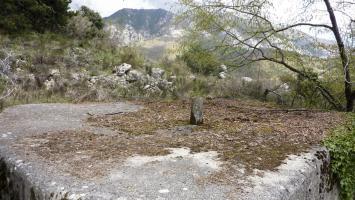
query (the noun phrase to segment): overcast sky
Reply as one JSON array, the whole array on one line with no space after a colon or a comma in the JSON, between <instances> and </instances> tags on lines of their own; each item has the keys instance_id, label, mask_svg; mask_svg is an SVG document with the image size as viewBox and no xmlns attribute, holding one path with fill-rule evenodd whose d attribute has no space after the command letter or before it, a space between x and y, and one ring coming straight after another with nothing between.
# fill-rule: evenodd
<instances>
[{"instance_id":1,"label":"overcast sky","mask_svg":"<svg viewBox=\"0 0 355 200\"><path fill-rule=\"evenodd\" d=\"M85 5L94 10L98 12L104 17L106 17L123 8L134 8L138 9L143 8L147 9L158 8L163 8L169 10L172 8L174 0L72 0L71 7L72 9L76 9L80 7L81 5Z\"/></svg>"}]
</instances>

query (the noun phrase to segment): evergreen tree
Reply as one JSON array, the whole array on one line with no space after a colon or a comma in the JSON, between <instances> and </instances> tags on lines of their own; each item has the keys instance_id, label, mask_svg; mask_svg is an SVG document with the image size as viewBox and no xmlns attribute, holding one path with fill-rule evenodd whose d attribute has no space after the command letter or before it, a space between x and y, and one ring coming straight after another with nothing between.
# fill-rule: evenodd
<instances>
[{"instance_id":1,"label":"evergreen tree","mask_svg":"<svg viewBox=\"0 0 355 200\"><path fill-rule=\"evenodd\" d=\"M40 32L51 31L55 31L59 30L66 25L67 21L70 16L69 7L71 0L0 0L1 9L0 10L0 30L4 32L13 33L17 33L27 31L35 31Z\"/></svg>"},{"instance_id":2,"label":"evergreen tree","mask_svg":"<svg viewBox=\"0 0 355 200\"><path fill-rule=\"evenodd\" d=\"M98 30L102 30L104 27L104 22L102 18L99 13L96 12L85 6L82 6L79 12L80 12L82 16L86 17L92 22L93 26L97 28Z\"/></svg>"},{"instance_id":3,"label":"evergreen tree","mask_svg":"<svg viewBox=\"0 0 355 200\"><path fill-rule=\"evenodd\" d=\"M75 37L82 38L80 39L87 38L102 37L103 35L104 22L102 18L99 13L96 12L85 6L82 6L79 10L75 12L73 17L69 20L69 22L67 26L67 33L72 36Z\"/></svg>"}]
</instances>

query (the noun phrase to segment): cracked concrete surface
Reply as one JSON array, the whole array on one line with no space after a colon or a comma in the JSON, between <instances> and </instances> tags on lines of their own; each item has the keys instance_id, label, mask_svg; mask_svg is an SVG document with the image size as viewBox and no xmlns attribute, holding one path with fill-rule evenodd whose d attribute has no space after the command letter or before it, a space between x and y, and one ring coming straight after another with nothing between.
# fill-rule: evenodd
<instances>
[{"instance_id":1,"label":"cracked concrete surface","mask_svg":"<svg viewBox=\"0 0 355 200\"><path fill-rule=\"evenodd\" d=\"M88 129L96 133L115 134L111 129L91 127L84 122L88 115L100 115L110 113L138 111L141 107L128 103L112 103L110 104L82 104L78 105L60 104L22 105L6 109L0 116L0 187L0 199L68 199L123 200L140 199L144 200L157 199L242 199L315 199L337 199L338 192L337 187L332 185L325 174L321 174L321 166L329 164L329 157L324 148L316 147L308 153L297 156L293 155L280 166L277 171L269 172L263 172L257 171L253 174L246 174L241 166L236 166L234 173L244 178L237 180L230 184L208 181L208 177L223 169L223 162L218 159L218 152L213 151L197 153L191 153L188 148L169 148L170 154L162 156L152 156L136 155L129 157L123 162L119 160L111 162L116 164L102 168L104 176L87 179L72 176L68 173L59 170L58 163L50 162L37 155L31 154L23 148L13 148L18 140L25 137L56 131L77 130ZM320 160L316 153L321 153L325 155ZM98 163L87 163L89 167Z\"/></svg>"}]
</instances>

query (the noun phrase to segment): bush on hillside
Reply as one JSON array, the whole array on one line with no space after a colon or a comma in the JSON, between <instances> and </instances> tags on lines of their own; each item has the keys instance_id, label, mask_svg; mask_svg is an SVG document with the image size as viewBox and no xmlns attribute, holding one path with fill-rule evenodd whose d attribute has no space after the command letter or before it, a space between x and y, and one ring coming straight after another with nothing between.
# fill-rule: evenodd
<instances>
[{"instance_id":1,"label":"bush on hillside","mask_svg":"<svg viewBox=\"0 0 355 200\"><path fill-rule=\"evenodd\" d=\"M104 27L104 22L102 18L98 12L96 12L85 6L82 6L79 12L82 16L87 17L92 24L92 26L96 28L98 30L102 30Z\"/></svg>"},{"instance_id":2,"label":"bush on hillside","mask_svg":"<svg viewBox=\"0 0 355 200\"><path fill-rule=\"evenodd\" d=\"M103 35L103 31L104 23L102 18L99 13L96 12L92 10L85 6L82 6L81 9L76 12L75 12L74 16L70 19L67 26L67 30L68 34L74 37L81 39L88 39L96 37L102 37Z\"/></svg>"},{"instance_id":3,"label":"bush on hillside","mask_svg":"<svg viewBox=\"0 0 355 200\"><path fill-rule=\"evenodd\" d=\"M127 46L119 49L119 52L117 56L120 58L120 63L126 63L130 64L136 68L141 68L145 65L145 61L143 56L137 51L137 48L131 46Z\"/></svg>"},{"instance_id":4,"label":"bush on hillside","mask_svg":"<svg viewBox=\"0 0 355 200\"><path fill-rule=\"evenodd\" d=\"M67 33L71 36L81 39L87 38L88 36L94 34L90 32L94 31L92 29L92 23L88 18L81 15L76 15L71 18L67 26Z\"/></svg>"},{"instance_id":5,"label":"bush on hillside","mask_svg":"<svg viewBox=\"0 0 355 200\"><path fill-rule=\"evenodd\" d=\"M194 73L206 75L210 75L217 74L219 69L220 63L217 57L212 53L203 48L200 44L194 44L190 46L183 53L181 57L181 58L187 65L191 70Z\"/></svg>"},{"instance_id":6,"label":"bush on hillside","mask_svg":"<svg viewBox=\"0 0 355 200\"><path fill-rule=\"evenodd\" d=\"M348 200L353 200L355 196L355 176L354 172L355 166L355 115L350 113L349 118L345 124L335 129L330 137L327 138L324 142L325 146L329 149L331 158L331 169L334 174L339 180L341 188L341 199Z\"/></svg>"}]
</instances>

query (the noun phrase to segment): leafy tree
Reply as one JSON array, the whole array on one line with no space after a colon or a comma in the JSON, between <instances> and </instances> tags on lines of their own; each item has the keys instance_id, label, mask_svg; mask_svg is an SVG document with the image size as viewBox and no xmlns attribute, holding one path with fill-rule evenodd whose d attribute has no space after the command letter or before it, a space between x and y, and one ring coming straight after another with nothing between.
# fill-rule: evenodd
<instances>
[{"instance_id":1,"label":"leafy tree","mask_svg":"<svg viewBox=\"0 0 355 200\"><path fill-rule=\"evenodd\" d=\"M79 14L72 17L69 21L67 27L67 33L72 36L76 38L82 39L90 37L96 34L96 28L93 29L92 23L88 18L83 16Z\"/></svg>"},{"instance_id":2,"label":"leafy tree","mask_svg":"<svg viewBox=\"0 0 355 200\"><path fill-rule=\"evenodd\" d=\"M355 41L353 29L355 21L351 12L355 6L353 1L306 0L299 0L299 5L304 4L302 14L294 19L283 23L278 23L269 12L273 7L272 0L234 0L230 1L212 0L201 1L197 0L179 0L186 8L182 15L192 21L195 29L208 34L219 34L222 36L216 48L228 50L224 51L233 56L230 60L236 63L237 66L243 66L254 62L265 61L273 62L310 81L323 97L333 107L339 110L354 111L355 92L352 88L351 73L351 61L348 56L354 53L354 47ZM320 73L315 76L304 69L306 64L303 62L304 52L310 49L310 46L336 53L330 54L339 58L341 71L337 76L342 77L344 102L337 98L319 78ZM317 39L310 36L299 31L300 28L307 28L328 33L334 37L336 41L334 45L326 45L319 43ZM294 45L301 39L306 39L312 45L300 46ZM328 17L328 22L317 21L319 14L324 14ZM346 28L340 27L339 22L347 22ZM320 11L318 6L323 6L326 12ZM315 64L313 60L309 58L309 62ZM320 60L318 56L316 60Z\"/></svg>"},{"instance_id":3,"label":"leafy tree","mask_svg":"<svg viewBox=\"0 0 355 200\"><path fill-rule=\"evenodd\" d=\"M2 8L0 10L0 30L8 32L15 32L19 30L26 30L31 28L32 27L30 19L26 16L26 13L20 11L20 6L15 4L16 2L17 1L9 0L0 0L0 4Z\"/></svg>"},{"instance_id":4,"label":"leafy tree","mask_svg":"<svg viewBox=\"0 0 355 200\"><path fill-rule=\"evenodd\" d=\"M90 38L97 37L102 35L102 30L104 26L104 22L100 14L92 10L85 6L82 6L74 15L69 21L67 28L68 33L73 36L76 37L83 39L84 38Z\"/></svg>"},{"instance_id":5,"label":"leafy tree","mask_svg":"<svg viewBox=\"0 0 355 200\"><path fill-rule=\"evenodd\" d=\"M71 0L0 0L1 9L0 10L0 30L4 32L13 33L28 31L38 31L36 32L54 31L59 30L65 26L69 17L70 17L69 6Z\"/></svg>"},{"instance_id":6,"label":"leafy tree","mask_svg":"<svg viewBox=\"0 0 355 200\"><path fill-rule=\"evenodd\" d=\"M82 16L87 17L94 27L95 27L99 30L102 30L104 27L104 22L102 18L99 13L96 12L85 6L82 6L79 12Z\"/></svg>"},{"instance_id":7,"label":"leafy tree","mask_svg":"<svg viewBox=\"0 0 355 200\"><path fill-rule=\"evenodd\" d=\"M187 65L190 68L192 72L207 75L209 75L217 73L219 69L216 67L220 65L219 64L218 60L214 54L208 51L199 44L192 44L187 47L187 48L183 53L181 57L181 58Z\"/></svg>"}]
</instances>

